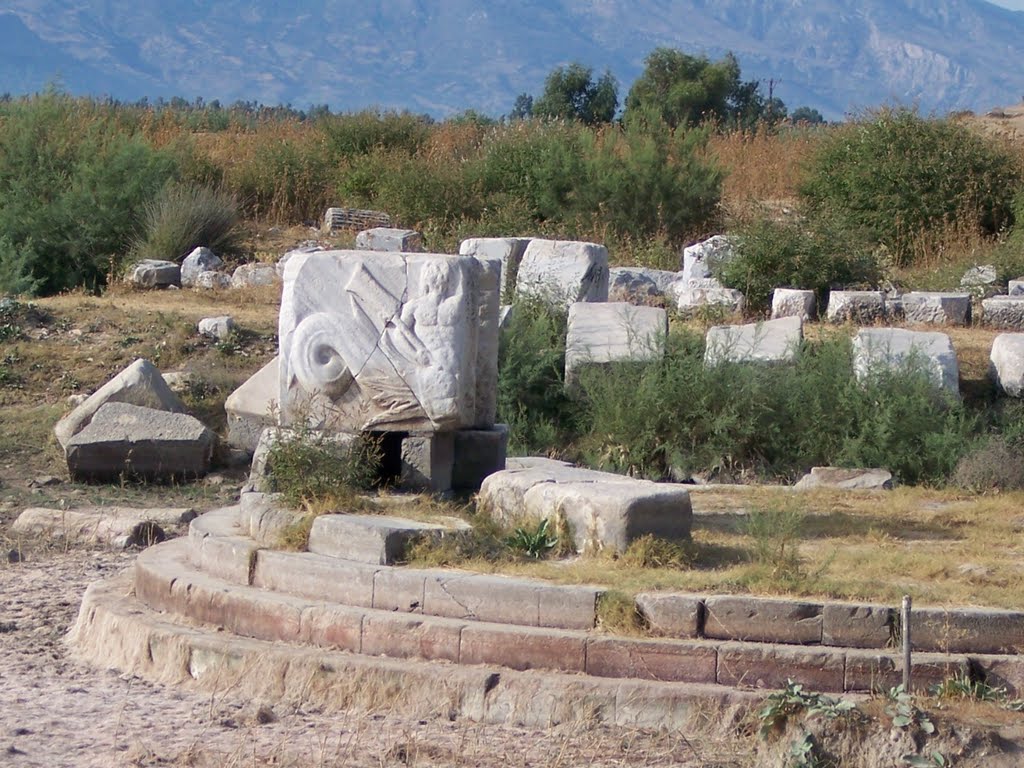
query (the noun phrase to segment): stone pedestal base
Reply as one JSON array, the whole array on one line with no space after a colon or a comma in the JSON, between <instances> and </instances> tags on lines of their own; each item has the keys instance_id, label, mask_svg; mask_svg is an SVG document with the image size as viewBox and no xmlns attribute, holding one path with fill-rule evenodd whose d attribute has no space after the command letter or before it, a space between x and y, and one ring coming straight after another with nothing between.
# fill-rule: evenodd
<instances>
[{"instance_id":1,"label":"stone pedestal base","mask_svg":"<svg viewBox=\"0 0 1024 768\"><path fill-rule=\"evenodd\" d=\"M425 491L439 493L451 490L453 473L455 437L453 431L423 434L412 434L402 439L401 448L401 470L399 486L404 491Z\"/></svg>"},{"instance_id":2,"label":"stone pedestal base","mask_svg":"<svg viewBox=\"0 0 1024 768\"><path fill-rule=\"evenodd\" d=\"M503 424L498 424L490 429L461 430L454 433L454 464L452 474L452 487L458 490L478 490L486 477L494 473L505 469L508 439L508 427Z\"/></svg>"}]
</instances>

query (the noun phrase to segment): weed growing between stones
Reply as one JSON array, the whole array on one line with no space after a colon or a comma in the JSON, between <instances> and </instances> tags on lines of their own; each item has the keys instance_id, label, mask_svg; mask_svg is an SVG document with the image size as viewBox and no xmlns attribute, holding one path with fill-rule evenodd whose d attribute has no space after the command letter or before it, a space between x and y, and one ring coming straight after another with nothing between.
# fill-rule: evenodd
<instances>
[{"instance_id":1,"label":"weed growing between stones","mask_svg":"<svg viewBox=\"0 0 1024 768\"><path fill-rule=\"evenodd\" d=\"M608 590L599 596L597 606L597 623L598 627L608 632L619 635L643 635L646 630L646 624L643 617L639 611L634 597L626 593L616 590Z\"/></svg>"},{"instance_id":2,"label":"weed growing between stones","mask_svg":"<svg viewBox=\"0 0 1024 768\"><path fill-rule=\"evenodd\" d=\"M681 542L673 541L647 534L631 542L625 552L617 559L623 566L634 568L654 568L685 569L692 566L696 557L696 552L692 541Z\"/></svg>"},{"instance_id":3,"label":"weed growing between stones","mask_svg":"<svg viewBox=\"0 0 1024 768\"><path fill-rule=\"evenodd\" d=\"M351 509L358 504L357 491L371 489L379 478L382 456L380 442L368 436L358 436L350 445L335 442L312 430L304 430L292 438L275 441L270 450L267 462L271 491L280 493L287 504L295 508L307 507L312 503L322 508Z\"/></svg>"},{"instance_id":4,"label":"weed growing between stones","mask_svg":"<svg viewBox=\"0 0 1024 768\"><path fill-rule=\"evenodd\" d=\"M524 526L516 527L506 541L507 546L513 551L534 559L541 559L550 554L559 545L559 538L549 530L550 519L545 518L532 527Z\"/></svg>"}]
</instances>

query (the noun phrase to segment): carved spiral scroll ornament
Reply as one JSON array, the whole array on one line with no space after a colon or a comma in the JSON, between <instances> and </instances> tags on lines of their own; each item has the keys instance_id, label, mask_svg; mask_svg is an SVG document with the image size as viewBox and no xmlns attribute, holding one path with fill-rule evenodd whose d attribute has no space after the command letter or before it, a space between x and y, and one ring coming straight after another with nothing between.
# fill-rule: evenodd
<instances>
[{"instance_id":1,"label":"carved spiral scroll ornament","mask_svg":"<svg viewBox=\"0 0 1024 768\"><path fill-rule=\"evenodd\" d=\"M332 399L338 399L352 384L355 378L348 362L338 347L338 339L344 339L345 330L338 316L327 313L316 313L302 320L293 332L290 359L292 371L304 390L311 393L321 393Z\"/></svg>"}]
</instances>

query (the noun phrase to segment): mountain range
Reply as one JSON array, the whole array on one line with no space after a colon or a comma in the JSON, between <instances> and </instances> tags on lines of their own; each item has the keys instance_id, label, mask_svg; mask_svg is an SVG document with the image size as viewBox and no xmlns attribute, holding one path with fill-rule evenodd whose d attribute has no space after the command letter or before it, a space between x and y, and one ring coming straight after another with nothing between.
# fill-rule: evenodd
<instances>
[{"instance_id":1,"label":"mountain range","mask_svg":"<svg viewBox=\"0 0 1024 768\"><path fill-rule=\"evenodd\" d=\"M574 61L617 76L621 99L642 69L645 56L659 45L717 58L732 50L740 61L745 79L759 79L791 107L808 104L831 118L885 103L917 104L923 111L980 110L1020 101L1024 89L1024 39L1024 12L1010 11L981 0L520 0L293 0L290 4L271 0L3 0L0 9L0 92L29 93L56 82L70 92L126 99L184 97L306 106L325 103L337 111L375 106L444 115L469 109L497 116L508 112L519 92L538 94L550 69Z\"/></svg>"}]
</instances>

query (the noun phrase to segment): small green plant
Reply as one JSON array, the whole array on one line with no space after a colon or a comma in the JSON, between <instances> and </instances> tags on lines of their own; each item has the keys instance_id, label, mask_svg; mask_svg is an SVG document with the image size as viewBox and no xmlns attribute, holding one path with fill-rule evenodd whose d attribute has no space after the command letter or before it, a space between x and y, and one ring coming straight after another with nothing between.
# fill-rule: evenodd
<instances>
[{"instance_id":1,"label":"small green plant","mask_svg":"<svg viewBox=\"0 0 1024 768\"><path fill-rule=\"evenodd\" d=\"M830 697L820 693L806 691L803 686L788 679L785 688L768 696L758 715L761 722L760 735L765 737L782 729L788 719L792 716L802 713L833 719L849 716L857 709L852 701Z\"/></svg>"},{"instance_id":2,"label":"small green plant","mask_svg":"<svg viewBox=\"0 0 1024 768\"><path fill-rule=\"evenodd\" d=\"M545 518L537 523L535 527L516 527L507 540L508 546L513 550L531 558L540 559L548 555L559 543L557 536L553 536L549 531L549 519Z\"/></svg>"},{"instance_id":3,"label":"small green plant","mask_svg":"<svg viewBox=\"0 0 1024 768\"><path fill-rule=\"evenodd\" d=\"M839 768L835 761L822 755L817 742L812 734L805 731L802 736L793 740L790 746L790 761L787 768Z\"/></svg>"},{"instance_id":4,"label":"small green plant","mask_svg":"<svg viewBox=\"0 0 1024 768\"><path fill-rule=\"evenodd\" d=\"M799 541L805 525L805 514L794 507L783 506L781 507L752 511L747 517L743 525L745 533L753 539L752 557L755 562L769 568L773 576L781 578L798 578L802 575L801 560L799 552Z\"/></svg>"},{"instance_id":5,"label":"small green plant","mask_svg":"<svg viewBox=\"0 0 1024 768\"><path fill-rule=\"evenodd\" d=\"M926 713L916 707L912 695L900 685L890 689L887 695L888 703L885 711L892 719L892 727L897 728L907 728L915 724L924 734L934 734L935 726Z\"/></svg>"},{"instance_id":6,"label":"small green plant","mask_svg":"<svg viewBox=\"0 0 1024 768\"><path fill-rule=\"evenodd\" d=\"M286 503L293 507L328 506L332 505L348 508L358 506L357 491L371 488L377 480L382 456L379 441L371 437L361 436L349 442L338 441L312 430L300 430L296 435L283 434L272 446L267 457L268 477L271 489L282 494Z\"/></svg>"},{"instance_id":7,"label":"small green plant","mask_svg":"<svg viewBox=\"0 0 1024 768\"><path fill-rule=\"evenodd\" d=\"M1024 711L1024 700L1011 700L1005 687L995 687L989 684L985 680L962 674L957 674L945 680L930 689L930 693L938 698L949 699L964 699L994 703L1010 711Z\"/></svg>"}]
</instances>

